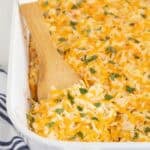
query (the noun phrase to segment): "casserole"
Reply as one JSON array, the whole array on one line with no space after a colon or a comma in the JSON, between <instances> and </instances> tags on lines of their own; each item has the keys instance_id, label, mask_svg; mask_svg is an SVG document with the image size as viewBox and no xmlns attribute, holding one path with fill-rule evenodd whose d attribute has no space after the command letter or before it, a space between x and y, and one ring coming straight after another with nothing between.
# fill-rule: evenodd
<instances>
[{"instance_id":1,"label":"casserole","mask_svg":"<svg viewBox=\"0 0 150 150\"><path fill-rule=\"evenodd\" d=\"M103 142L105 143L97 142L87 143L86 141L85 143L79 142L65 142L53 140L48 140L37 135L29 130L27 124L26 117L26 113L28 109L28 104L27 99L30 95L29 89L28 86L28 53L27 55L28 39L25 45L24 41L19 15L17 2L15 0L14 5L12 24L12 32L11 36L10 53L9 61L8 82L8 90L7 95L8 95L7 99L8 103L7 102L8 113L12 121L15 126L22 134L27 140L31 149L35 149L34 145L35 146L39 147L39 149L89 149L119 149L123 147L125 149L133 148L140 149L148 149L149 147L149 143L136 143L132 142L120 143L111 143Z\"/></svg>"}]
</instances>

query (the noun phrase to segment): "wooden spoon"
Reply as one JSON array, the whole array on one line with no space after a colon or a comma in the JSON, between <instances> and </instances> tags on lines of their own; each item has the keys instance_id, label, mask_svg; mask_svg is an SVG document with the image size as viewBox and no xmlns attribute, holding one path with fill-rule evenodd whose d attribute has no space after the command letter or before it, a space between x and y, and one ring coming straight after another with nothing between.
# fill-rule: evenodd
<instances>
[{"instance_id":1,"label":"wooden spoon","mask_svg":"<svg viewBox=\"0 0 150 150\"><path fill-rule=\"evenodd\" d=\"M20 5L20 11L22 16L25 20L30 31L32 36L33 42L35 46L38 55L39 61L39 72L38 87L37 91L38 97L38 99L43 99L48 97L49 89L50 91L51 86L55 86L56 88L61 89L69 87L80 80L79 76L74 72L72 68L67 64L66 63L57 51L55 45L52 43L48 28L44 22L44 20L40 6L38 6L38 3L34 2L35 3L31 3Z\"/></svg>"}]
</instances>

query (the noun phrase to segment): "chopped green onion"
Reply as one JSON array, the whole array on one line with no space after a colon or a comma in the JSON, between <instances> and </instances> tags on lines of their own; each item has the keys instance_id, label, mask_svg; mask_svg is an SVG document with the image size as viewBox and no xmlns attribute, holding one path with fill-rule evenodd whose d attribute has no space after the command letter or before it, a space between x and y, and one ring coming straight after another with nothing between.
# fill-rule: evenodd
<instances>
[{"instance_id":1,"label":"chopped green onion","mask_svg":"<svg viewBox=\"0 0 150 150\"><path fill-rule=\"evenodd\" d=\"M87 115L84 113L80 113L80 115L81 117L85 117Z\"/></svg>"},{"instance_id":2,"label":"chopped green onion","mask_svg":"<svg viewBox=\"0 0 150 150\"><path fill-rule=\"evenodd\" d=\"M45 0L43 3L44 6L47 6L49 4L48 0Z\"/></svg>"},{"instance_id":3,"label":"chopped green onion","mask_svg":"<svg viewBox=\"0 0 150 150\"><path fill-rule=\"evenodd\" d=\"M106 49L106 53L116 53L116 49L114 47L110 46L109 45Z\"/></svg>"},{"instance_id":4,"label":"chopped green onion","mask_svg":"<svg viewBox=\"0 0 150 150\"><path fill-rule=\"evenodd\" d=\"M26 114L27 120L31 123L35 122L34 121L34 117L32 116L30 115L32 114Z\"/></svg>"},{"instance_id":5,"label":"chopped green onion","mask_svg":"<svg viewBox=\"0 0 150 150\"><path fill-rule=\"evenodd\" d=\"M133 93L136 89L127 85L126 87L126 91L130 93Z\"/></svg>"},{"instance_id":6,"label":"chopped green onion","mask_svg":"<svg viewBox=\"0 0 150 150\"><path fill-rule=\"evenodd\" d=\"M139 43L141 42L136 39L131 37L129 37L128 40L130 40L138 44Z\"/></svg>"},{"instance_id":7,"label":"chopped green onion","mask_svg":"<svg viewBox=\"0 0 150 150\"><path fill-rule=\"evenodd\" d=\"M66 39L62 37L58 39L60 42L63 42L67 40L68 39Z\"/></svg>"},{"instance_id":8,"label":"chopped green onion","mask_svg":"<svg viewBox=\"0 0 150 150\"><path fill-rule=\"evenodd\" d=\"M83 108L82 107L78 105L77 108L79 111L83 111Z\"/></svg>"},{"instance_id":9,"label":"chopped green onion","mask_svg":"<svg viewBox=\"0 0 150 150\"><path fill-rule=\"evenodd\" d=\"M137 139L139 137L139 133L138 132L134 132L134 136L133 139Z\"/></svg>"},{"instance_id":10,"label":"chopped green onion","mask_svg":"<svg viewBox=\"0 0 150 150\"><path fill-rule=\"evenodd\" d=\"M56 113L61 114L65 111L64 110L63 108L57 108L55 111Z\"/></svg>"},{"instance_id":11,"label":"chopped green onion","mask_svg":"<svg viewBox=\"0 0 150 150\"><path fill-rule=\"evenodd\" d=\"M67 98L69 99L71 104L74 104L74 98L70 93L69 91L67 94Z\"/></svg>"},{"instance_id":12,"label":"chopped green onion","mask_svg":"<svg viewBox=\"0 0 150 150\"><path fill-rule=\"evenodd\" d=\"M94 103L94 106L98 108L99 107L101 106L101 103L97 102L98 103Z\"/></svg>"},{"instance_id":13,"label":"chopped green onion","mask_svg":"<svg viewBox=\"0 0 150 150\"><path fill-rule=\"evenodd\" d=\"M74 29L76 29L77 22L74 21L70 21L70 26Z\"/></svg>"},{"instance_id":14,"label":"chopped green onion","mask_svg":"<svg viewBox=\"0 0 150 150\"><path fill-rule=\"evenodd\" d=\"M80 137L82 140L84 137L84 136L82 132L80 131L75 134Z\"/></svg>"},{"instance_id":15,"label":"chopped green onion","mask_svg":"<svg viewBox=\"0 0 150 150\"><path fill-rule=\"evenodd\" d=\"M113 98L114 97L108 94L105 94L104 98L106 99L104 100L109 100Z\"/></svg>"},{"instance_id":16,"label":"chopped green onion","mask_svg":"<svg viewBox=\"0 0 150 150\"><path fill-rule=\"evenodd\" d=\"M97 73L96 72L96 70L95 69L91 67L90 69L89 67L89 71L93 74Z\"/></svg>"},{"instance_id":17,"label":"chopped green onion","mask_svg":"<svg viewBox=\"0 0 150 150\"><path fill-rule=\"evenodd\" d=\"M99 56L95 55L90 56L87 58L86 54L81 60L85 63L87 64L88 63L97 59L98 57Z\"/></svg>"},{"instance_id":18,"label":"chopped green onion","mask_svg":"<svg viewBox=\"0 0 150 150\"><path fill-rule=\"evenodd\" d=\"M101 27L100 27L95 30L99 31L103 28Z\"/></svg>"},{"instance_id":19,"label":"chopped green onion","mask_svg":"<svg viewBox=\"0 0 150 150\"><path fill-rule=\"evenodd\" d=\"M118 18L118 16L111 12L109 12L105 9L104 11L104 15L111 15L115 17L116 18Z\"/></svg>"},{"instance_id":20,"label":"chopped green onion","mask_svg":"<svg viewBox=\"0 0 150 150\"><path fill-rule=\"evenodd\" d=\"M50 122L46 125L50 128L56 123L52 121L53 122Z\"/></svg>"},{"instance_id":21,"label":"chopped green onion","mask_svg":"<svg viewBox=\"0 0 150 150\"><path fill-rule=\"evenodd\" d=\"M98 118L97 117L93 117L90 119L98 121Z\"/></svg>"},{"instance_id":22,"label":"chopped green onion","mask_svg":"<svg viewBox=\"0 0 150 150\"><path fill-rule=\"evenodd\" d=\"M111 12L107 12L108 15L111 15L115 17L116 18L118 18L118 16Z\"/></svg>"},{"instance_id":23,"label":"chopped green onion","mask_svg":"<svg viewBox=\"0 0 150 150\"><path fill-rule=\"evenodd\" d=\"M85 94L89 91L85 88L79 88L80 93L83 94Z\"/></svg>"},{"instance_id":24,"label":"chopped green onion","mask_svg":"<svg viewBox=\"0 0 150 150\"><path fill-rule=\"evenodd\" d=\"M75 9L79 8L84 1L85 0L81 0L75 4L74 3L71 9Z\"/></svg>"},{"instance_id":25,"label":"chopped green onion","mask_svg":"<svg viewBox=\"0 0 150 150\"><path fill-rule=\"evenodd\" d=\"M150 131L150 127L146 127L144 130L145 134L148 134Z\"/></svg>"},{"instance_id":26,"label":"chopped green onion","mask_svg":"<svg viewBox=\"0 0 150 150\"><path fill-rule=\"evenodd\" d=\"M111 80L115 80L113 79L117 78L121 76L117 73L111 73L109 76Z\"/></svg>"},{"instance_id":27,"label":"chopped green onion","mask_svg":"<svg viewBox=\"0 0 150 150\"><path fill-rule=\"evenodd\" d=\"M66 14L66 11L64 10L61 12L64 14Z\"/></svg>"},{"instance_id":28,"label":"chopped green onion","mask_svg":"<svg viewBox=\"0 0 150 150\"><path fill-rule=\"evenodd\" d=\"M57 48L57 52L62 55L63 54L65 53L61 50L59 48L58 50Z\"/></svg>"},{"instance_id":29,"label":"chopped green onion","mask_svg":"<svg viewBox=\"0 0 150 150\"><path fill-rule=\"evenodd\" d=\"M62 101L62 99L58 98L54 100L56 101L54 102L58 103Z\"/></svg>"},{"instance_id":30,"label":"chopped green onion","mask_svg":"<svg viewBox=\"0 0 150 150\"><path fill-rule=\"evenodd\" d=\"M57 49L57 52L61 55L65 55L68 51L69 53L70 49L66 49L62 50L61 49Z\"/></svg>"},{"instance_id":31,"label":"chopped green onion","mask_svg":"<svg viewBox=\"0 0 150 150\"><path fill-rule=\"evenodd\" d=\"M85 50L87 49L83 47L81 48L77 48L80 50Z\"/></svg>"},{"instance_id":32,"label":"chopped green onion","mask_svg":"<svg viewBox=\"0 0 150 150\"><path fill-rule=\"evenodd\" d=\"M69 140L74 140L76 137L76 135L75 135L71 137L70 136Z\"/></svg>"},{"instance_id":33,"label":"chopped green onion","mask_svg":"<svg viewBox=\"0 0 150 150\"><path fill-rule=\"evenodd\" d=\"M86 31L88 35L91 31L91 29L88 29Z\"/></svg>"},{"instance_id":34,"label":"chopped green onion","mask_svg":"<svg viewBox=\"0 0 150 150\"><path fill-rule=\"evenodd\" d=\"M73 4L74 5L70 8L73 9L77 9L79 7L77 5Z\"/></svg>"},{"instance_id":35,"label":"chopped green onion","mask_svg":"<svg viewBox=\"0 0 150 150\"><path fill-rule=\"evenodd\" d=\"M115 64L115 62L111 60L109 60L108 63Z\"/></svg>"}]
</instances>

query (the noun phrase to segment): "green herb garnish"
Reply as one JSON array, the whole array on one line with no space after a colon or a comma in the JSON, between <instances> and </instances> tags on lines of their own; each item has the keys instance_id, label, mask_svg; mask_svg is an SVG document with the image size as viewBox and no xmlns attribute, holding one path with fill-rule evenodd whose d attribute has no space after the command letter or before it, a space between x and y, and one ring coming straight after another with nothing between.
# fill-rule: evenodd
<instances>
[{"instance_id":1,"label":"green herb garnish","mask_svg":"<svg viewBox=\"0 0 150 150\"><path fill-rule=\"evenodd\" d=\"M98 118L97 117L93 117L90 119L98 121Z\"/></svg>"},{"instance_id":2,"label":"green herb garnish","mask_svg":"<svg viewBox=\"0 0 150 150\"><path fill-rule=\"evenodd\" d=\"M114 18L118 18L118 16L111 12L110 12L107 10L108 6L106 8L104 5L103 9L104 11L104 15L110 15L116 17Z\"/></svg>"},{"instance_id":3,"label":"green herb garnish","mask_svg":"<svg viewBox=\"0 0 150 150\"><path fill-rule=\"evenodd\" d=\"M147 119L150 119L150 116L146 116Z\"/></svg>"},{"instance_id":4,"label":"green herb garnish","mask_svg":"<svg viewBox=\"0 0 150 150\"><path fill-rule=\"evenodd\" d=\"M71 137L70 136L69 140L74 140L76 137L76 135L75 135Z\"/></svg>"},{"instance_id":5,"label":"green herb garnish","mask_svg":"<svg viewBox=\"0 0 150 150\"><path fill-rule=\"evenodd\" d=\"M105 94L104 98L106 99L104 100L109 100L113 98L114 97L108 94Z\"/></svg>"},{"instance_id":6,"label":"green herb garnish","mask_svg":"<svg viewBox=\"0 0 150 150\"><path fill-rule=\"evenodd\" d=\"M61 55L65 55L68 51L69 53L70 49L66 49L62 50L61 49L57 49L57 52Z\"/></svg>"},{"instance_id":7,"label":"green herb garnish","mask_svg":"<svg viewBox=\"0 0 150 150\"><path fill-rule=\"evenodd\" d=\"M80 113L80 115L81 117L85 117L87 115L84 113Z\"/></svg>"},{"instance_id":8,"label":"green herb garnish","mask_svg":"<svg viewBox=\"0 0 150 150\"><path fill-rule=\"evenodd\" d=\"M134 134L133 139L137 139L139 137L139 133L138 132L134 132Z\"/></svg>"},{"instance_id":9,"label":"green herb garnish","mask_svg":"<svg viewBox=\"0 0 150 150\"><path fill-rule=\"evenodd\" d=\"M117 78L121 76L117 73L111 73L109 76L111 80L115 80L113 79Z\"/></svg>"},{"instance_id":10,"label":"green herb garnish","mask_svg":"<svg viewBox=\"0 0 150 150\"><path fill-rule=\"evenodd\" d=\"M77 108L79 111L83 111L83 108L82 107L78 105Z\"/></svg>"},{"instance_id":11,"label":"green herb garnish","mask_svg":"<svg viewBox=\"0 0 150 150\"><path fill-rule=\"evenodd\" d=\"M101 27L100 27L95 30L99 31L103 28Z\"/></svg>"},{"instance_id":12,"label":"green herb garnish","mask_svg":"<svg viewBox=\"0 0 150 150\"><path fill-rule=\"evenodd\" d=\"M74 21L70 21L70 26L74 29L76 29L77 22Z\"/></svg>"},{"instance_id":13,"label":"green herb garnish","mask_svg":"<svg viewBox=\"0 0 150 150\"><path fill-rule=\"evenodd\" d=\"M141 42L136 39L131 37L129 37L128 40L134 41L133 42L138 44L139 43Z\"/></svg>"},{"instance_id":14,"label":"green herb garnish","mask_svg":"<svg viewBox=\"0 0 150 150\"><path fill-rule=\"evenodd\" d=\"M81 59L82 61L87 64L88 63L97 59L99 57L97 55L93 55L88 57L86 55L82 58Z\"/></svg>"},{"instance_id":15,"label":"green herb garnish","mask_svg":"<svg viewBox=\"0 0 150 150\"><path fill-rule=\"evenodd\" d=\"M82 140L84 137L84 136L82 132L80 131L75 134L80 137Z\"/></svg>"},{"instance_id":16,"label":"green herb garnish","mask_svg":"<svg viewBox=\"0 0 150 150\"><path fill-rule=\"evenodd\" d=\"M50 122L46 125L50 128L56 123L52 121L53 122Z\"/></svg>"},{"instance_id":17,"label":"green herb garnish","mask_svg":"<svg viewBox=\"0 0 150 150\"><path fill-rule=\"evenodd\" d=\"M89 67L89 70L91 74L95 74L96 72L96 70L95 69L91 67L90 69Z\"/></svg>"},{"instance_id":18,"label":"green herb garnish","mask_svg":"<svg viewBox=\"0 0 150 150\"><path fill-rule=\"evenodd\" d=\"M58 49L57 48L57 52L62 55L63 54L64 54L62 50Z\"/></svg>"},{"instance_id":19,"label":"green herb garnish","mask_svg":"<svg viewBox=\"0 0 150 150\"><path fill-rule=\"evenodd\" d=\"M105 51L107 52L105 53L111 53L109 54L116 53L116 49L114 47L110 46L108 46Z\"/></svg>"},{"instance_id":20,"label":"green herb garnish","mask_svg":"<svg viewBox=\"0 0 150 150\"><path fill-rule=\"evenodd\" d=\"M136 89L127 85L126 87L126 91L130 93L133 93Z\"/></svg>"},{"instance_id":21,"label":"green herb garnish","mask_svg":"<svg viewBox=\"0 0 150 150\"><path fill-rule=\"evenodd\" d=\"M85 94L89 91L85 88L79 88L80 93L83 94Z\"/></svg>"},{"instance_id":22,"label":"green herb garnish","mask_svg":"<svg viewBox=\"0 0 150 150\"><path fill-rule=\"evenodd\" d=\"M66 14L66 11L64 10L61 12L64 14Z\"/></svg>"},{"instance_id":23,"label":"green herb garnish","mask_svg":"<svg viewBox=\"0 0 150 150\"><path fill-rule=\"evenodd\" d=\"M98 108L99 107L101 106L101 103L97 102L98 103L94 103L94 106Z\"/></svg>"},{"instance_id":24,"label":"green herb garnish","mask_svg":"<svg viewBox=\"0 0 150 150\"><path fill-rule=\"evenodd\" d=\"M85 0L81 0L75 4L74 3L71 9L75 9L79 8L84 1Z\"/></svg>"},{"instance_id":25,"label":"green herb garnish","mask_svg":"<svg viewBox=\"0 0 150 150\"><path fill-rule=\"evenodd\" d=\"M111 60L109 60L108 63L115 64L115 62Z\"/></svg>"},{"instance_id":26,"label":"green herb garnish","mask_svg":"<svg viewBox=\"0 0 150 150\"><path fill-rule=\"evenodd\" d=\"M107 15L111 15L115 17L116 18L118 18L118 16L111 12L107 12L106 16Z\"/></svg>"},{"instance_id":27,"label":"green herb garnish","mask_svg":"<svg viewBox=\"0 0 150 150\"><path fill-rule=\"evenodd\" d=\"M87 29L86 32L88 35L91 31L91 29Z\"/></svg>"},{"instance_id":28,"label":"green herb garnish","mask_svg":"<svg viewBox=\"0 0 150 150\"><path fill-rule=\"evenodd\" d=\"M55 101L57 103L61 102L63 100L60 98L56 98Z\"/></svg>"},{"instance_id":29,"label":"green herb garnish","mask_svg":"<svg viewBox=\"0 0 150 150\"><path fill-rule=\"evenodd\" d=\"M86 50L86 48L82 47L77 49L81 50Z\"/></svg>"},{"instance_id":30,"label":"green herb garnish","mask_svg":"<svg viewBox=\"0 0 150 150\"><path fill-rule=\"evenodd\" d=\"M43 5L46 6L49 4L48 0L47 0L43 2Z\"/></svg>"},{"instance_id":31,"label":"green herb garnish","mask_svg":"<svg viewBox=\"0 0 150 150\"><path fill-rule=\"evenodd\" d=\"M74 104L74 98L70 93L69 91L67 94L67 98L69 99L71 104Z\"/></svg>"},{"instance_id":32,"label":"green herb garnish","mask_svg":"<svg viewBox=\"0 0 150 150\"><path fill-rule=\"evenodd\" d=\"M77 9L79 7L77 5L73 4L71 8L72 9Z\"/></svg>"},{"instance_id":33,"label":"green herb garnish","mask_svg":"<svg viewBox=\"0 0 150 150\"><path fill-rule=\"evenodd\" d=\"M56 113L61 114L65 111L64 110L63 108L57 108L55 111Z\"/></svg>"},{"instance_id":34,"label":"green herb garnish","mask_svg":"<svg viewBox=\"0 0 150 150\"><path fill-rule=\"evenodd\" d=\"M145 134L148 134L150 131L150 127L146 127L144 130Z\"/></svg>"},{"instance_id":35,"label":"green herb garnish","mask_svg":"<svg viewBox=\"0 0 150 150\"><path fill-rule=\"evenodd\" d=\"M63 42L67 40L68 39L66 39L62 37L58 39L60 42Z\"/></svg>"},{"instance_id":36,"label":"green herb garnish","mask_svg":"<svg viewBox=\"0 0 150 150\"><path fill-rule=\"evenodd\" d=\"M32 124L33 123L35 119L34 118L31 114L26 114L27 120L30 121L28 122Z\"/></svg>"}]
</instances>

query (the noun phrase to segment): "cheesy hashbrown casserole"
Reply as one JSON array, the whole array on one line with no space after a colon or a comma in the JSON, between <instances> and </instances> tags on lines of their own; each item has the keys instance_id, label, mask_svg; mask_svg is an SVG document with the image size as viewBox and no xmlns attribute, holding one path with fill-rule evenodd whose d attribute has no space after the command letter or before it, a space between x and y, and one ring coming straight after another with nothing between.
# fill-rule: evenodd
<instances>
[{"instance_id":1,"label":"cheesy hashbrown casserole","mask_svg":"<svg viewBox=\"0 0 150 150\"><path fill-rule=\"evenodd\" d=\"M122 141L150 141L150 48L150 0L39 0L39 4L43 10L43 15L46 23L49 27L49 32L53 41L57 45L57 50L71 67L81 76L82 80L79 84L76 84L67 89L59 90L52 86L50 93L50 98L38 100L40 101L30 100L31 107L27 116L30 129L39 135L51 139L70 141L85 141L89 142L96 141L109 142L113 141L117 142ZM36 89L38 77L38 58L31 39L30 50L29 82L32 95L32 99L36 99Z\"/></svg>"}]
</instances>

